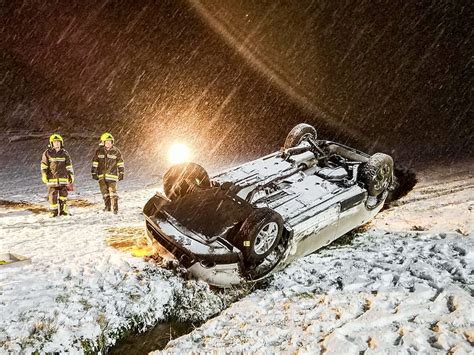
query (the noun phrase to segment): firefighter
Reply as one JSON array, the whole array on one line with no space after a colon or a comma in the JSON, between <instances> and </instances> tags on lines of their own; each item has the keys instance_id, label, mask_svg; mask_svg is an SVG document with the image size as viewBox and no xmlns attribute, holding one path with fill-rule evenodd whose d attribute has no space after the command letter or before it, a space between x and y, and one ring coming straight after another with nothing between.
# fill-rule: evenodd
<instances>
[{"instance_id":1,"label":"firefighter","mask_svg":"<svg viewBox=\"0 0 474 355\"><path fill-rule=\"evenodd\" d=\"M114 138L110 133L106 132L100 136L100 145L96 152L93 160L91 173L94 180L98 180L100 189L105 203L104 211L111 211L112 208L114 214L118 214L118 205L117 182L123 180L124 176L124 163L121 152L114 144Z\"/></svg>"},{"instance_id":2,"label":"firefighter","mask_svg":"<svg viewBox=\"0 0 474 355\"><path fill-rule=\"evenodd\" d=\"M50 136L48 149L42 154L41 166L42 180L48 187L48 195L50 215L51 217L55 217L59 215L68 215L67 200L68 192L67 185L74 182L74 172L71 159L69 153L63 148L64 142L62 137L59 134L55 133Z\"/></svg>"}]
</instances>

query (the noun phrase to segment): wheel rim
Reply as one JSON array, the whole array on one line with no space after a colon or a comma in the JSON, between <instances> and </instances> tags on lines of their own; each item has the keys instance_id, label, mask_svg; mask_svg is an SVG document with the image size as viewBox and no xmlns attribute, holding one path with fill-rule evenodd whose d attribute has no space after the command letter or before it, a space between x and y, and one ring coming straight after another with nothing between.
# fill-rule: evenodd
<instances>
[{"instance_id":1,"label":"wheel rim","mask_svg":"<svg viewBox=\"0 0 474 355\"><path fill-rule=\"evenodd\" d=\"M388 164L384 164L378 171L375 177L375 181L374 188L378 191L382 191L386 189L388 187L389 183L389 175L391 171L391 170Z\"/></svg>"},{"instance_id":2,"label":"wheel rim","mask_svg":"<svg viewBox=\"0 0 474 355\"><path fill-rule=\"evenodd\" d=\"M255 240L254 250L257 255L261 255L269 251L273 245L278 235L279 229L277 222L269 222L262 227L259 231Z\"/></svg>"}]
</instances>

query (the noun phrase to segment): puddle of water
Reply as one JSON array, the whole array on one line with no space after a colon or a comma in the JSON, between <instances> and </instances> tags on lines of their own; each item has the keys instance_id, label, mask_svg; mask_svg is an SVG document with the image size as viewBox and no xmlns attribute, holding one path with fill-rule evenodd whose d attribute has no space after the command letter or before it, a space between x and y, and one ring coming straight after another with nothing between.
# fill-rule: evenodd
<instances>
[{"instance_id":1,"label":"puddle of water","mask_svg":"<svg viewBox=\"0 0 474 355\"><path fill-rule=\"evenodd\" d=\"M171 340L191 332L198 325L187 322L169 322L157 325L156 327L144 333L140 334L131 335L121 340L113 347L109 349L108 354L121 354L136 355L147 354L152 351L164 349L167 343Z\"/></svg>"}]
</instances>

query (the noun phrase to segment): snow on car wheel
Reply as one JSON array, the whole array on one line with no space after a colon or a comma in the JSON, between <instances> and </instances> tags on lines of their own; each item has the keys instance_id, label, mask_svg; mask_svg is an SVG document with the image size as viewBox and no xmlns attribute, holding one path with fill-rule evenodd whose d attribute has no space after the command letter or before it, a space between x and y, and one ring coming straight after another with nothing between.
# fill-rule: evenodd
<instances>
[{"instance_id":1,"label":"snow on car wheel","mask_svg":"<svg viewBox=\"0 0 474 355\"><path fill-rule=\"evenodd\" d=\"M254 210L244 222L237 236L239 248L240 248L244 257L246 263L251 265L256 264L268 256L279 243L283 229L283 219L278 213L268 208L260 208Z\"/></svg>"},{"instance_id":2,"label":"snow on car wheel","mask_svg":"<svg viewBox=\"0 0 474 355\"><path fill-rule=\"evenodd\" d=\"M315 128L308 124L302 123L297 125L290 131L285 140L284 147L286 149L291 148L297 146L305 139L310 138L316 141L317 137L317 133Z\"/></svg>"},{"instance_id":3,"label":"snow on car wheel","mask_svg":"<svg viewBox=\"0 0 474 355\"><path fill-rule=\"evenodd\" d=\"M393 161L391 157L382 153L376 153L370 157L367 163L363 164L361 174L361 180L365 185L370 196L377 196L389 188L393 179Z\"/></svg>"},{"instance_id":4,"label":"snow on car wheel","mask_svg":"<svg viewBox=\"0 0 474 355\"><path fill-rule=\"evenodd\" d=\"M210 187L210 180L208 174L204 168L198 164L194 163L182 163L173 166L167 171L163 178L164 191L166 195L171 201L184 196L196 187Z\"/></svg>"}]
</instances>

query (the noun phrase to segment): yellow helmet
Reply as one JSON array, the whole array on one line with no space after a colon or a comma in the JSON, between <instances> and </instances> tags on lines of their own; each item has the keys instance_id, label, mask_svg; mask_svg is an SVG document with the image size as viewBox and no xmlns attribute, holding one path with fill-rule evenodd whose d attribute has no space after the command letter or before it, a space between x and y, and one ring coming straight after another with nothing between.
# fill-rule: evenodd
<instances>
[{"instance_id":1,"label":"yellow helmet","mask_svg":"<svg viewBox=\"0 0 474 355\"><path fill-rule=\"evenodd\" d=\"M62 136L56 133L53 133L49 138L49 143L52 144L54 140L55 141L60 141L63 145L64 141L63 143L63 138L61 137Z\"/></svg>"},{"instance_id":2,"label":"yellow helmet","mask_svg":"<svg viewBox=\"0 0 474 355\"><path fill-rule=\"evenodd\" d=\"M114 142L114 137L108 132L106 132L101 135L100 140L101 142L105 142L107 140L112 140L110 141Z\"/></svg>"}]
</instances>

